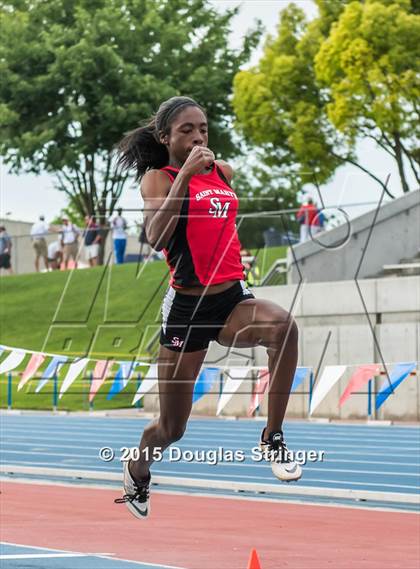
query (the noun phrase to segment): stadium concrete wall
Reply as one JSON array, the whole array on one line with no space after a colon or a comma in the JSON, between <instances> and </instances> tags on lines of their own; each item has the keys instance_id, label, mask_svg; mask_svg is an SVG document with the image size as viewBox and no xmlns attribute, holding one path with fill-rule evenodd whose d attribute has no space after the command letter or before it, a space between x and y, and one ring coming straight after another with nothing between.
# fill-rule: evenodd
<instances>
[{"instance_id":1,"label":"stadium concrete wall","mask_svg":"<svg viewBox=\"0 0 420 569\"><path fill-rule=\"evenodd\" d=\"M373 278L381 272L384 265L397 263L402 259L416 256L420 248L420 190L415 190L383 205L376 216L376 209L352 219L336 228L317 235L314 240L292 246L288 251L288 284L295 284L303 280L310 282L322 282L353 279L358 271L359 278Z\"/></svg>"},{"instance_id":2,"label":"stadium concrete wall","mask_svg":"<svg viewBox=\"0 0 420 569\"><path fill-rule=\"evenodd\" d=\"M293 313L299 328L299 366L312 366L316 370L323 355L322 365L345 365L349 366L344 376L333 388L313 414L314 418L347 419L367 419L367 389L355 394L340 408L339 399L350 376L359 364L386 362L389 372L395 362L420 361L420 277L409 277L393 277L378 279L365 279L359 282L347 281L266 287L253 288L256 297L273 301ZM420 393L418 376L409 376L393 393L373 417L381 420L420 421ZM212 342L205 361L206 366L222 366L267 365L266 348L260 347L252 349L228 349ZM247 378L223 410L222 415L246 416L254 379L251 370ZM291 395L287 413L288 418L307 418L309 402L307 378L297 392ZM221 385L216 384L213 390L194 405L193 413L215 415ZM154 411L158 410L158 399L156 395L145 396L145 410ZM386 380L386 375L374 379L374 391L379 390ZM267 397L259 409L262 415L267 414Z\"/></svg>"},{"instance_id":3,"label":"stadium concrete wall","mask_svg":"<svg viewBox=\"0 0 420 569\"><path fill-rule=\"evenodd\" d=\"M12 246L11 263L14 274L22 274L33 273L35 269L34 265L35 255L30 235L30 231L33 224L22 221L6 219L0 219L0 224L6 225L6 229L12 241ZM127 240L126 255L138 255L140 247L138 236L128 235ZM79 241L79 267L88 266L88 262L81 238ZM112 249L112 239L109 232L106 240L105 249L105 259L108 259ZM50 233L46 238L47 244L60 239L59 233ZM41 270L44 270L44 264L42 259L40 263Z\"/></svg>"}]
</instances>

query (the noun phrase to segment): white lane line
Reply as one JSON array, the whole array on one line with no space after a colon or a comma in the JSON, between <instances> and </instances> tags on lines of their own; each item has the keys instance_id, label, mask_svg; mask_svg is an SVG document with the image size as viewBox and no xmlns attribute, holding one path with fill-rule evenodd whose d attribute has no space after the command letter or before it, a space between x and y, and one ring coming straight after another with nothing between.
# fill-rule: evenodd
<instances>
[{"instance_id":1,"label":"white lane line","mask_svg":"<svg viewBox=\"0 0 420 569\"><path fill-rule=\"evenodd\" d=\"M128 436L132 434L133 429L127 429L109 428L109 430L97 428L92 429L88 426L81 425L80 427L68 426L58 427L54 424L54 433L73 434L84 434L88 432L92 435L98 434L102 436L111 436L120 433ZM191 438L200 438L204 433L207 436L222 437L227 440L237 440L238 436L244 439L253 439L260 433L244 432L240 430L235 434L235 438L229 437L232 433L232 429L224 433L217 430L212 431L208 430L201 432L195 429L188 429L185 435ZM355 436L351 433L343 433L342 436L329 433L317 433L312 431L309 435L305 435L284 429L288 440L306 440L310 441L325 437L329 440L344 441ZM419 433L415 433L410 437L405 437L395 433L392 436L387 433L387 440L393 440L405 443L417 442L419 438L420 430ZM372 430L367 427L367 432L356 435L358 437L371 442L383 442L383 437L378 433L376 437L372 435ZM12 428L8 427L8 431L27 434L27 427L20 425ZM34 426L33 430L37 433L51 433L51 429L41 428ZM137 424L135 430L139 432L145 427ZM4 436L8 436L8 432L4 428Z\"/></svg>"},{"instance_id":2,"label":"white lane line","mask_svg":"<svg viewBox=\"0 0 420 569\"><path fill-rule=\"evenodd\" d=\"M341 443L331 443L328 441L322 441L315 439L311 444L315 442L317 446L322 446L322 450L328 450L328 448L343 448L359 450L360 449L381 449L389 451L390 445L365 444L365 441L355 441L351 444ZM103 445L112 443L116 445L126 446L127 438L124 439L120 437L107 436L103 434L99 437L93 437L87 436L86 431L80 433L84 441L88 442L93 442L97 441L97 444ZM227 448L238 448L238 437L220 440L215 440L209 445L202 444L202 438L198 446L202 448L213 448L218 444ZM36 445L43 441L51 441L51 431L45 431L48 436L38 436L34 439L23 436L18 438L28 441L34 440ZM413 446L406 446L398 445L398 450L402 450L418 452L420 448L420 444ZM179 446L190 446L194 443L192 437L186 436ZM288 446L309 446L298 441L292 443ZM255 447L259 442L254 436L251 440L251 445ZM64 442L68 441L73 441L73 438L68 438L64 437L60 440ZM243 446L246 442L244 439L239 439ZM129 436L133 436L132 432Z\"/></svg>"},{"instance_id":3,"label":"white lane line","mask_svg":"<svg viewBox=\"0 0 420 569\"><path fill-rule=\"evenodd\" d=\"M78 466L83 469L85 465L72 465L72 469L56 467L56 468L42 466L38 467L33 466L33 463L28 463L32 466L10 465L0 465L0 472L7 473L30 474L52 476L70 477L117 481L121 481L122 477L121 473L99 470L85 470L73 469ZM235 484L239 480L251 481L250 484L255 484L256 476L237 474L233 478L231 473L227 474L220 473L216 474L208 472L200 473L189 470L187 474L196 478L187 478L183 476L185 473L178 470L160 469L155 469L153 482L158 484L162 483L172 485L179 485L178 481L193 480L203 485L210 477L214 483ZM314 485L305 487L317 490L323 490L326 486L320 486L319 483L346 486L367 486L379 488L399 488L417 490L404 496L415 496L416 502L420 499L418 486L372 482L355 482L351 480L320 479L312 478L305 476L305 481ZM273 475L269 476L259 475L257 479L273 481ZM268 486L277 487L271 483ZM290 493L292 493L291 487L289 487ZM186 484L182 483L180 485L183 486ZM384 494L388 493L384 490Z\"/></svg>"},{"instance_id":4,"label":"white lane line","mask_svg":"<svg viewBox=\"0 0 420 569\"><path fill-rule=\"evenodd\" d=\"M351 480L344 480L340 481L335 479L326 479L310 478L305 475L305 482L310 482L315 484L322 483L345 485L371 486L408 489L419 490L420 486L384 483L378 482L370 483L372 482L355 482ZM255 480L255 476L241 474L235 475L235 478L232 478L232 474L223 474L225 473L214 474L206 472L207 473L188 472L189 476L193 475L200 479L204 476L210 477L214 479L221 478L227 478L232 480L233 483L237 479L242 479ZM177 471L164 469L166 470L155 470L155 472L163 475L164 476L167 474L179 476L184 473ZM257 478L272 481L274 476L265 476L259 475Z\"/></svg>"},{"instance_id":5,"label":"white lane line","mask_svg":"<svg viewBox=\"0 0 420 569\"><path fill-rule=\"evenodd\" d=\"M71 422L75 424L97 423L106 425L111 421L122 426L149 421L154 418L154 414L146 414L140 413L135 416L117 416L111 412L105 415L106 411L87 412L80 414L75 413L62 415L51 412L37 413L21 411L18 416L11 414L4 410L0 410L0 415L10 422L38 422L47 420L56 422ZM375 424L375 420L354 422L343 419L331 421L327 423L316 420L294 420L286 419L285 424L287 428L299 430L328 429L332 430L349 429L354 430L377 429L388 429L390 426L392 430L408 431L419 428L417 424L385 424L381 423ZM190 425L195 428L207 429L229 429L239 427L252 429L268 419L264 416L258 416L251 419L232 417L223 417L203 419L193 415L190 419Z\"/></svg>"},{"instance_id":6,"label":"white lane line","mask_svg":"<svg viewBox=\"0 0 420 569\"><path fill-rule=\"evenodd\" d=\"M5 541L1 541L0 546L3 545L20 548L35 549L33 550L48 551L62 553L79 554L79 552L76 552L48 547L37 546L12 542ZM80 555L113 555L110 553L99 552L101 553L80 553Z\"/></svg>"},{"instance_id":7,"label":"white lane line","mask_svg":"<svg viewBox=\"0 0 420 569\"><path fill-rule=\"evenodd\" d=\"M385 434L387 437L410 438L415 438L419 430L418 426L407 432L378 432L371 427L367 427L359 432L355 433L346 428L341 431L320 430L314 427L304 431L284 426L284 430L287 435L306 437L309 436L335 436L341 438L351 436L359 437L364 436L369 438L374 437L383 437ZM94 432L101 432L105 431L126 433L131 432L135 429L142 429L148 424L147 422L141 423L133 420L133 424L125 427L120 427L105 425L101 426L97 425L79 424L64 424L60 425L54 424L48 425L44 422L31 425L27 425L20 423L13 425L3 424L2 429L7 430L27 430L30 426L33 431L38 429L43 430L47 427L51 429L53 426L57 431L70 432L84 430L88 430ZM187 427L187 432L191 434L200 435L210 433L215 435L226 436L233 432L236 434L240 433L244 436L252 436L260 433L260 427L257 429L245 429L238 425L236 427L223 430L219 428L209 428L205 429L194 427L189 423Z\"/></svg>"},{"instance_id":8,"label":"white lane line","mask_svg":"<svg viewBox=\"0 0 420 569\"><path fill-rule=\"evenodd\" d=\"M360 474L385 476L389 476L397 478L404 477L412 477L416 480L420 480L420 472L409 473L398 471L399 472L376 470L370 470L324 467L317 467L309 463L303 466L305 473L322 472L324 475L328 473L349 474ZM246 462L240 463L220 462L217 466L228 467L232 469L241 468L263 468L268 466L263 461L251 463ZM64 468L68 466L76 466L73 461L77 458L93 458L86 455L66 455L68 460L57 463L57 468ZM199 473L213 465L205 463L192 463L184 461L177 462L182 466L191 465L200 468ZM18 461L18 464L30 464L46 465L45 462ZM89 467L89 464L84 463L76 465L84 468ZM171 464L171 461L163 460L160 464ZM98 468L96 459L92 465L96 468ZM231 476L237 476L236 472L232 472ZM24 453L27 454L34 454L39 455L39 453ZM54 456L52 453L44 453ZM260 476L257 472L254 476ZM334 461L330 461L331 466Z\"/></svg>"},{"instance_id":9,"label":"white lane line","mask_svg":"<svg viewBox=\"0 0 420 569\"><path fill-rule=\"evenodd\" d=\"M154 473L181 475L186 474L199 477L205 476L227 478L247 479L264 478L271 481L272 477L263 477L259 472L252 475L240 474L236 472L231 472L227 474L219 472L216 474L206 472L209 465L203 463L192 464L200 470L194 470L190 463L183 462L179 465L184 466L188 465L188 471L166 469L154 469ZM348 474L352 474L356 473L370 475L388 476L393 476L398 479L402 476L410 476L419 479L419 474L388 473L381 471L370 471L339 469L309 467L304 467L305 475L305 480L315 483L320 479L311 475L311 473L320 472L326 476L329 472ZM103 471L112 473L119 476L118 471L96 463L91 469L86 463L75 463L73 459L53 465L57 473L65 472L69 468L80 468L93 473ZM386 487L417 488L420 492L420 485L415 486L409 485L382 483L356 482L352 480L339 480L334 477L329 478L330 483L345 484L352 484L380 486ZM31 467L40 468L52 468L50 463L31 461L20 461L13 466L19 467L23 465L23 468ZM250 468L256 467L263 468L268 466L265 463L247 464L234 464L230 463L229 466L244 466ZM161 464L170 464L168 461Z\"/></svg>"},{"instance_id":10,"label":"white lane line","mask_svg":"<svg viewBox=\"0 0 420 569\"><path fill-rule=\"evenodd\" d=\"M343 473L375 475L401 477L401 476L419 478L420 472L411 473L379 471L375 470L365 470L321 467L317 467L310 463L304 466L306 472L321 472L325 474L330 472ZM64 467L73 463L75 459L82 458L90 459L96 462L100 459L95 456L79 454L68 454L43 452L42 454L46 456L66 457L67 461L58 462L57 467ZM258 462L256 461L252 463L244 462L221 462L217 465L232 468L262 468L268 466L264 461ZM181 465L193 465L202 469L206 469L212 466L207 463L180 461L177 463ZM45 465L45 462L18 461L18 464L36 464ZM25 455L34 455L39 456L39 452L35 452L25 451ZM19 451L7 451L3 454L23 454ZM170 460L163 460L161 464L171 464ZM252 455L245 455L250 459ZM84 464L79 466L85 467L88 465ZM329 463L333 464L334 460Z\"/></svg>"},{"instance_id":11,"label":"white lane line","mask_svg":"<svg viewBox=\"0 0 420 569\"><path fill-rule=\"evenodd\" d=\"M12 547L48 551L52 551L55 553L49 554L10 554L0 555L0 559L26 559L49 558L76 557L95 557L110 560L118 563L118 561L135 565L140 565L142 566L147 565L161 569L187 569L184 567L169 565L159 563L159 564L143 561L137 561L119 558L112 553L84 553L62 552L62 550L29 545L25 545L8 542L0 542L0 546L4 545Z\"/></svg>"},{"instance_id":12,"label":"white lane line","mask_svg":"<svg viewBox=\"0 0 420 569\"><path fill-rule=\"evenodd\" d=\"M26 439L31 442L4 441L0 443L0 449L7 446L31 447L54 448L62 448L90 450L94 450L98 451L99 447L97 446L79 445L67 444L63 444L61 441L57 443L52 444L46 443L41 443L36 439L30 440L32 439Z\"/></svg>"},{"instance_id":13,"label":"white lane line","mask_svg":"<svg viewBox=\"0 0 420 569\"><path fill-rule=\"evenodd\" d=\"M57 558L80 557L88 557L88 554L68 553L56 553L52 554L10 554L0 555L0 560L15 559L34 559L53 558Z\"/></svg>"},{"instance_id":14,"label":"white lane line","mask_svg":"<svg viewBox=\"0 0 420 569\"><path fill-rule=\"evenodd\" d=\"M399 477L403 476L413 477L420 481L420 473L416 472L412 473L408 472L388 472L381 470L362 470L346 468L332 468L329 465L322 468L308 464L304 465L305 472L321 472L326 473L333 472L347 474L362 474ZM263 468L268 465L263 461L259 462L239 462L219 461L218 466L233 468ZM65 454L42 452L46 456L64 456L68 459L59 463L63 466L69 465L75 460L81 458L88 458L97 461L99 457L83 454ZM202 469L207 469L210 465L207 463L198 463ZM19 451L6 451L6 454L23 454ZM32 454L39 456L39 452L25 452L25 455ZM171 460L164 460L160 464L171 464ZM183 465L192 463L184 461L177 462ZM251 458L251 455L244 455L248 458ZM28 460L25 464L31 464ZM236 473L232 473L232 476L236 476ZM18 464L23 464L19 460Z\"/></svg>"},{"instance_id":15,"label":"white lane line","mask_svg":"<svg viewBox=\"0 0 420 569\"><path fill-rule=\"evenodd\" d=\"M85 445L69 445L61 443L54 444L44 443L35 440L32 442L4 442L0 443L0 450L6 453L19 453L19 451L15 451L5 448L9 446L15 447L17 446L28 447L32 447L32 451L27 451L37 453L44 452L44 449L52 449L56 448L63 449L82 449L82 450L99 452L100 446L98 445L93 446ZM389 456L389 452L380 453L358 451L356 456L368 456L369 460L365 461L353 460L341 460L341 462L356 462L372 464L386 464L395 465L396 461L377 461L374 456ZM210 449L216 450L223 449L224 451L233 450L238 450L238 446L233 446L221 445L218 447L215 445L205 445L195 446L181 442L175 446L181 449L195 450ZM354 456L354 451L348 451L330 450L323 448L325 455L324 463L328 459L333 462L332 458L336 455L349 455ZM404 462L401 466L420 466L420 457L414 454L408 453L392 453L393 457L419 458L417 462L411 463ZM251 457L251 454L245 454L246 457ZM295 447L294 451L299 450L307 450L305 449L296 449ZM70 456L68 453L63 456ZM241 450L246 450L243 446ZM334 462L339 460L334 458ZM87 455L78 455L82 457Z\"/></svg>"},{"instance_id":16,"label":"white lane line","mask_svg":"<svg viewBox=\"0 0 420 569\"><path fill-rule=\"evenodd\" d=\"M347 427L343 427L342 430L321 429L312 427L305 430L299 430L286 427L284 429L287 437L306 439L310 439L319 437L326 438L335 438L339 440L345 440L349 438L359 438L371 440L381 440L385 434L388 440L409 441L417 441L419 434L419 427L412 427L409 431L407 426L399 431L388 428L386 432L382 430L386 428L381 426L380 430L372 427L366 427L355 432ZM49 428L53 427L58 432L64 433L62 434L84 432L112 434L118 433L126 434L143 430L148 422L133 421L132 425L125 427L118 427L106 425L101 427L84 424L77 425L67 424L60 425L52 424ZM203 429L194 427L189 425L187 431L187 435L198 437L206 436L219 437L225 437L231 435L240 436L245 438L258 436L260 429L245 429L240 426L233 428L234 423L231 423L229 429L223 430L219 428L211 428ZM35 424L31 426L22 424L8 425L3 426L4 431L28 432L29 427L32 432L42 431L45 426L45 422L43 425Z\"/></svg>"},{"instance_id":17,"label":"white lane line","mask_svg":"<svg viewBox=\"0 0 420 569\"><path fill-rule=\"evenodd\" d=\"M35 451L24 451L4 450L1 454L35 455L39 457L41 453L44 456L49 456L66 457L67 459L78 458L99 459L98 454L92 456L92 454L62 453L55 452Z\"/></svg>"},{"instance_id":18,"label":"white lane line","mask_svg":"<svg viewBox=\"0 0 420 569\"><path fill-rule=\"evenodd\" d=\"M93 421L88 419L78 420L70 414L65 417L55 416L30 420L21 415L12 417L0 413L4 427L9 428L28 426L38 426L53 425L58 428L79 428L125 430L130 430L134 426L143 426L149 423L154 417L145 418L137 417L122 423L118 423L110 417L100 420ZM407 426L375 424L371 422L358 425L344 424L322 423L312 422L300 425L286 421L283 426L288 432L303 433L325 432L338 434L350 432L355 435L365 433L369 436L375 434L399 434L403 436L409 436L415 433L419 428L418 424L406 425ZM233 430L251 433L260 430L261 426L266 421L258 421L248 424L241 418L231 421L226 421L219 425L217 420L211 425L198 424L196 420L189 418L188 430L199 432L213 432L228 433Z\"/></svg>"},{"instance_id":19,"label":"white lane line","mask_svg":"<svg viewBox=\"0 0 420 569\"><path fill-rule=\"evenodd\" d=\"M136 565L140 565L144 568L144 565L152 567L156 567L158 569L188 569L185 567L176 566L159 563L154 563L147 561L136 561L114 557L110 557L105 555L97 555L96 557L103 559L109 559L115 562L119 561L125 563Z\"/></svg>"},{"instance_id":20,"label":"white lane line","mask_svg":"<svg viewBox=\"0 0 420 569\"><path fill-rule=\"evenodd\" d=\"M0 450L5 445L25 445L37 448L74 448L88 450L93 450L97 452L104 443L102 442L95 446L81 445L68 445L60 443L51 445L46 443L42 443L34 438L34 442L28 443L12 442L4 443L0 443ZM323 450L326 457L333 457L337 455L365 456L369 457L369 461L359 461L370 463L381 463L374 458L377 456L385 456L389 457L389 452L375 452L373 451L365 452L358 450L356 452L352 450L347 451L335 450L330 450L325 447L321 449L310 449L313 450ZM412 453L397 453L393 452L391 456L396 457L412 459L418 457L418 462L414 463L408 463L405 461L401 466L409 465L414 466L420 466L420 456ZM192 450L199 447L193 447L185 442L181 442L177 446L182 449ZM225 450L237 450L239 446L223 445L219 446ZM207 445L201 444L199 449L217 449L216 445ZM123 446L130 446L126 444L119 443ZM394 460L388 464L395 464ZM299 449L294 450L305 450L305 448ZM13 452L5 450L4 452ZM45 440L51 440L49 438ZM349 462L354 462L350 460Z\"/></svg>"},{"instance_id":21,"label":"white lane line","mask_svg":"<svg viewBox=\"0 0 420 569\"><path fill-rule=\"evenodd\" d=\"M60 436L56 438L45 434L34 436L2 436L0 447L16 445L29 446L47 446L69 448L85 448L100 447L105 445L117 447L126 446L137 446L139 437L132 433L125 436L106 436L102 435L94 436L90 433L85 432L84 436L70 437ZM287 438L288 448L295 449L326 450L332 452L343 452L359 454L364 451L376 452L382 454L390 454L390 444L393 448L392 457L395 450L398 455L406 455L414 452L416 457L420 457L420 444L406 443L386 443L382 441L374 442L362 441L342 442L318 439L311 441L294 440ZM253 438L246 440L242 438L216 439L196 439L190 436L186 436L177 442L177 446L188 448L215 448L222 447L226 449L251 448L259 445L259 439ZM77 444L81 439L84 445Z\"/></svg>"},{"instance_id":22,"label":"white lane line","mask_svg":"<svg viewBox=\"0 0 420 569\"><path fill-rule=\"evenodd\" d=\"M39 444L35 444L35 442L4 442L0 444L0 449L9 446L35 447L31 449L38 452L44 452L44 449L57 448L62 449L66 448L73 449L82 449L87 451L92 450L98 452L100 447L96 446L80 445L69 445L60 443L56 444L49 444L45 443ZM384 465L391 465L395 466L396 461L379 461L375 459L373 453L356 453L359 455L365 455L370 457L370 460L349 460L334 458L335 459L330 458L336 455L348 454L354 456L353 451L327 451L323 463L336 463L334 462L344 463L348 463ZM412 463L404 461L399 467L420 467L420 457L418 457L418 461ZM416 457L410 454L397 454L393 453L393 457L397 456L414 458ZM236 447L223 446L224 450L235 450ZM215 447L203 445L199 448L213 448ZM178 448L191 448L186 445L181 446L181 443ZM380 455L389 456L389 452L387 453L377 453ZM13 452L8 450L7 450L4 452ZM251 455L244 455L248 457Z\"/></svg>"},{"instance_id":23,"label":"white lane line","mask_svg":"<svg viewBox=\"0 0 420 569\"><path fill-rule=\"evenodd\" d=\"M333 454L334 455L338 454L339 455L355 455L353 454L364 456L390 456L389 450L388 448L388 452L380 452L376 453L372 451L368 452L364 452L362 451L358 452L350 451L339 451L341 450L326 451L329 455ZM409 453L396 453L392 452L392 456L405 457L409 457L413 459L413 454ZM414 458L416 458L416 455L414 455ZM420 456L419 461L420 463Z\"/></svg>"},{"instance_id":24,"label":"white lane line","mask_svg":"<svg viewBox=\"0 0 420 569\"><path fill-rule=\"evenodd\" d=\"M374 435L383 436L385 428L387 436L415 436L419 429L418 425L399 427L394 425L380 426L365 425L361 426L323 424L311 423L299 428L295 425L286 422L284 426L285 431L289 434L301 435L318 433L340 436L347 436L350 431L352 436L365 435L369 437ZM143 428L151 419L145 420L141 418L131 420L125 425L109 425L108 417L102 424L93 424L88 421L77 421L70 416L61 421L62 425L57 423L58 416L47 422L53 423L54 428L61 430L74 430L81 429L99 430L108 429L112 431L130 431L134 427ZM252 434L262 427L258 424L246 425L240 420L226 422L226 425L206 426L196 424L191 418L188 424L188 431L199 434L211 432L213 433L228 434L233 430L240 431L244 434ZM26 428L30 426L20 417L13 423L10 418L3 417L9 424L4 424L2 428ZM39 419L30 423L33 428L45 426L46 422Z\"/></svg>"},{"instance_id":25,"label":"white lane line","mask_svg":"<svg viewBox=\"0 0 420 569\"><path fill-rule=\"evenodd\" d=\"M319 482L324 483L344 485L374 486L396 488L402 488L418 490L420 486L394 484L375 482L376 483L364 482L355 482L351 480L342 480L310 478L306 476L304 477L305 482L310 482L316 484ZM205 472L206 473L188 472L189 476L193 475L200 479L204 476L214 479L221 478L227 478L232 480L233 483L237 479L255 480L256 477L251 475L239 474L232 478L232 474L228 474L220 473L216 474ZM180 476L184 474L184 473L174 470L161 469L154 471L165 476L169 474L172 475ZM259 475L257 479L261 479L273 481L273 476L271 475L267 476Z\"/></svg>"},{"instance_id":26,"label":"white lane line","mask_svg":"<svg viewBox=\"0 0 420 569\"><path fill-rule=\"evenodd\" d=\"M178 487L214 489L257 492L265 492L277 494L315 496L334 498L368 499L383 502L392 502L418 504L420 499L419 495L414 493L403 493L373 490L326 487L318 487L298 485L291 486L284 484L268 484L238 481L233 479L223 480L167 477L169 476L154 476L154 482L158 484L169 485ZM51 468L47 469L22 468L16 473L25 474L56 475L56 470ZM67 477L90 478L91 472L70 470L65 473ZM97 479L114 481L122 477L116 477L111 473L104 473L96 472ZM0 466L0 471L7 471L4 466Z\"/></svg>"}]
</instances>

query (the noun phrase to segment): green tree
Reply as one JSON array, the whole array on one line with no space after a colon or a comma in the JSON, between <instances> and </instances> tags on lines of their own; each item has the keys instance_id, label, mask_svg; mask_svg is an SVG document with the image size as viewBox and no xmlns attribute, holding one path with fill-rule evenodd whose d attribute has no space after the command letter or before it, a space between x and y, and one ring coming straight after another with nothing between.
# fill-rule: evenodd
<instances>
[{"instance_id":1,"label":"green tree","mask_svg":"<svg viewBox=\"0 0 420 569\"><path fill-rule=\"evenodd\" d=\"M327 36L333 23L335 23L344 9L347 4L353 0L332 0L328 1L322 0L314 0L318 8L319 17L317 20L317 25L322 32L323 36Z\"/></svg>"},{"instance_id":2,"label":"green tree","mask_svg":"<svg viewBox=\"0 0 420 569\"><path fill-rule=\"evenodd\" d=\"M292 181L292 185L310 183L318 187L330 179L338 167L346 163L355 166L373 179L391 196L379 174L365 167L357 157L355 142L366 133L354 127L351 137L332 120L332 93L325 81L321 81L315 63L320 66L322 49L334 35L341 20L353 5L364 6L359 0L355 2L326 2L318 0L320 16L308 23L302 10L292 3L282 11L276 37L267 37L263 57L254 68L239 72L234 79L234 93L233 104L237 119L236 126L248 141L265 149L271 146L270 159L281 166L284 176ZM336 60L340 59L340 41L334 43ZM410 129L413 121L406 114L404 128ZM414 167L415 153L414 149L409 159ZM415 101L416 90L412 87L411 96ZM407 30L401 23L400 32Z\"/></svg>"},{"instance_id":3,"label":"green tree","mask_svg":"<svg viewBox=\"0 0 420 569\"><path fill-rule=\"evenodd\" d=\"M330 28L332 19L337 12L330 9L325 15L325 21L321 18L308 23L302 10L292 3L280 13L277 37L267 37L263 56L257 66L249 70L241 71L235 76L233 104L237 119L236 126L248 141L261 147L269 157L269 163L280 168L292 187L302 186L306 183L312 183L317 186L329 180L337 168L345 162L350 163L363 170L384 188L383 182L373 173L364 168L357 160L354 149L330 122L326 110L327 99L325 93L318 87L314 67L314 59L324 39L323 30Z\"/></svg>"},{"instance_id":4,"label":"green tree","mask_svg":"<svg viewBox=\"0 0 420 569\"><path fill-rule=\"evenodd\" d=\"M261 34L259 25L247 33L240 49L234 50L227 47L231 21L238 9L230 9L221 15L204 0L76 0L9 0L0 3L1 24L0 69L2 80L0 87L0 122L2 129L0 152L12 172L48 172L56 175L58 188L67 194L70 202L81 215L96 213L102 222L113 212L128 176L115 169L113 148L123 134L151 115L163 100L174 95L187 95L197 99L208 111L210 136L214 150L226 158L236 151L226 119L232 112L228 96L231 91L233 77L241 65L247 61Z\"/></svg>"},{"instance_id":5,"label":"green tree","mask_svg":"<svg viewBox=\"0 0 420 569\"><path fill-rule=\"evenodd\" d=\"M299 229L295 216L299 186L291 183L291 178L283 175L282 167L278 165L276 160L270 161L268 147L263 150L248 148L244 144L243 157L236 163L233 186L240 199L240 208L238 218L238 233L243 246L249 248L260 248L264 246L264 231L272 227L282 234L289 232L298 233Z\"/></svg>"},{"instance_id":6,"label":"green tree","mask_svg":"<svg viewBox=\"0 0 420 569\"><path fill-rule=\"evenodd\" d=\"M51 221L51 225L61 226L63 217L68 217L69 221L78 227L83 229L85 226L85 221L84 217L80 214L79 210L74 206L71 197L66 207L62 208L59 213L59 214L54 217Z\"/></svg>"},{"instance_id":7,"label":"green tree","mask_svg":"<svg viewBox=\"0 0 420 569\"><path fill-rule=\"evenodd\" d=\"M397 164L404 193L410 190L407 169L410 169L420 184L419 111L420 87L419 75L420 47L420 17L411 12L410 0L367 0L363 2L355 1L346 6L335 25L315 56L315 67L318 80L328 89L330 99L327 108L328 117L333 125L345 136L350 145L358 138L365 137L374 140Z\"/></svg>"}]
</instances>

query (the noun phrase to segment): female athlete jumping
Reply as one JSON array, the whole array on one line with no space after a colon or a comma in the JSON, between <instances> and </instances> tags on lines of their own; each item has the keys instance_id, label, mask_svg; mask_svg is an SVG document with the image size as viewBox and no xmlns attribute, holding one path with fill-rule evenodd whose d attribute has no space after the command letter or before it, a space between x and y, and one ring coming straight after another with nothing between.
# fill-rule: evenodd
<instances>
[{"instance_id":1,"label":"female athlete jumping","mask_svg":"<svg viewBox=\"0 0 420 569\"><path fill-rule=\"evenodd\" d=\"M260 345L267 347L270 376L267 425L261 433L260 447L270 453L272 470L277 478L288 481L300 479L301 469L288 455L281 429L297 362L298 329L291 315L273 302L258 299L246 288L235 221L238 208L238 199L231 185L233 170L225 161L217 160L208 146L208 127L206 113L200 105L188 97L174 97L161 104L158 111L148 124L127 134L119 145L120 163L125 168L136 168L137 176L141 183L147 239L155 250L163 250L170 270L170 283L162 304L162 323L158 361L160 416L146 427L140 442L140 460L124 462L124 497L115 501L124 503L137 518L146 517L150 511L149 501L150 471L155 447L162 451L183 436L191 410L194 385L211 339L224 346L249 347Z\"/></svg>"}]
</instances>

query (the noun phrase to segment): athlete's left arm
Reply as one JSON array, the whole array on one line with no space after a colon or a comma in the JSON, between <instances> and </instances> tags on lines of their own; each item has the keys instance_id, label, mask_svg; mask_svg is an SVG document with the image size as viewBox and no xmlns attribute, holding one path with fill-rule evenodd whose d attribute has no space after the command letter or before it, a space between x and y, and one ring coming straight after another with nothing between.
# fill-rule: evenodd
<instances>
[{"instance_id":1,"label":"athlete's left arm","mask_svg":"<svg viewBox=\"0 0 420 569\"><path fill-rule=\"evenodd\" d=\"M233 176L233 172L234 174L233 168L226 162L222 160L215 160L216 163L222 171L229 183L231 183Z\"/></svg>"}]
</instances>

